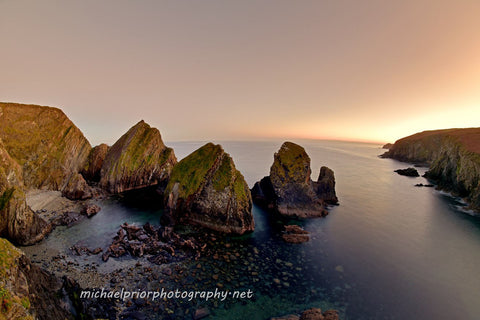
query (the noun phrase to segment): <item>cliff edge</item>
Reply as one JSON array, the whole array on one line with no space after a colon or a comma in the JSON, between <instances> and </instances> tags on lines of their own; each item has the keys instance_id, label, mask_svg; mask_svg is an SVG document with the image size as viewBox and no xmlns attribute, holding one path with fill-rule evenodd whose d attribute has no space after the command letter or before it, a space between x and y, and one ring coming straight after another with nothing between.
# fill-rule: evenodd
<instances>
[{"instance_id":1,"label":"cliff edge","mask_svg":"<svg viewBox=\"0 0 480 320\"><path fill-rule=\"evenodd\" d=\"M468 128L464 129L453 129L426 131L409 136L396 141L394 145L380 157L394 159L406 162L416 163L420 163L430 166L425 176L438 184L439 189L451 192L455 195L465 198L469 204L469 208L474 210L480 213L480 128Z\"/></svg>"}]
</instances>

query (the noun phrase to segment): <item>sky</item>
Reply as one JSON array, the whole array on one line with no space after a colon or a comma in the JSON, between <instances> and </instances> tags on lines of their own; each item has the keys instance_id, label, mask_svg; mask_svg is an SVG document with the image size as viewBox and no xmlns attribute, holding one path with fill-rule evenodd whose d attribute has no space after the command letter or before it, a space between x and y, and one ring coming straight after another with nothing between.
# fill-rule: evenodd
<instances>
[{"instance_id":1,"label":"sky","mask_svg":"<svg viewBox=\"0 0 480 320\"><path fill-rule=\"evenodd\" d=\"M175 0L169 1L81 0L0 0L0 101L47 105L61 108L94 145L104 142L111 144L141 119L160 130L164 141L286 139L303 138L387 142L427 129L480 127L480 0L411 0L395 1L373 0L241 0Z\"/></svg>"}]
</instances>

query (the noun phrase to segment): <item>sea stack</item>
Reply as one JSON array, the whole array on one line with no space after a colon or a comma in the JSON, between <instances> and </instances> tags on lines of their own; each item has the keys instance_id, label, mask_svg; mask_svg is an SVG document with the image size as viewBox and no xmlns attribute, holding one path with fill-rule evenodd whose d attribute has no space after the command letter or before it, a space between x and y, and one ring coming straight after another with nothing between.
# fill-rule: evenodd
<instances>
[{"instance_id":1,"label":"sea stack","mask_svg":"<svg viewBox=\"0 0 480 320\"><path fill-rule=\"evenodd\" d=\"M173 167L176 163L176 159L173 149L166 147L162 140L159 130L151 127L142 120L135 125L116 142L113 146L109 148L105 155L100 172L100 187L111 193L119 193L130 190L142 188L167 182L172 171ZM101 153L105 151L105 147L101 147L104 149L98 151L100 157L91 156L93 166L95 167L97 162L101 160ZM99 176L95 169L91 172L93 177ZM89 172L90 166L85 170Z\"/></svg>"},{"instance_id":2,"label":"sea stack","mask_svg":"<svg viewBox=\"0 0 480 320\"><path fill-rule=\"evenodd\" d=\"M254 185L252 192L253 201L259 205L283 216L303 218L318 217L327 215L326 204L337 204L338 202L335 191L335 180L333 171L326 167L321 167L319 178L317 182L311 181L311 175L310 158L303 147L291 142L285 142L274 156L274 161L270 170L270 175L265 177Z\"/></svg>"},{"instance_id":3,"label":"sea stack","mask_svg":"<svg viewBox=\"0 0 480 320\"><path fill-rule=\"evenodd\" d=\"M165 190L166 213L171 219L173 223L193 223L220 232L232 234L241 234L254 230L254 222L252 214L252 202L250 192L242 174L237 170L231 157L225 152L221 146L208 143L179 162L173 169L169 182Z\"/></svg>"}]
</instances>

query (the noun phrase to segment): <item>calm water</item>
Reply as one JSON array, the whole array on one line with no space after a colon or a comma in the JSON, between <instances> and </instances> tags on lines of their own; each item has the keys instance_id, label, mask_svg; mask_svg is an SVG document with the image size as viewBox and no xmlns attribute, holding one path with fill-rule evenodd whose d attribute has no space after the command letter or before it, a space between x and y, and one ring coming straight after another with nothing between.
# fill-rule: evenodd
<instances>
[{"instance_id":1,"label":"calm water","mask_svg":"<svg viewBox=\"0 0 480 320\"><path fill-rule=\"evenodd\" d=\"M393 170L407 167L407 164L377 157L383 152L378 145L327 141L296 141L305 147L312 160L312 177L315 181L323 164L335 171L340 205L331 209L330 214L324 218L296 222L311 232L311 242L299 245L285 244L279 237L279 222L269 217L261 209L254 207L256 230L252 235L230 240L236 249L229 249L227 253L235 252L239 259L226 263L205 259L200 261L206 268L205 272L218 272L225 288L253 289L256 299L208 306L212 313L210 319L265 319L313 306L339 309L345 319L480 319L480 219L461 211L461 202L432 188L416 188L415 183L427 183L424 178L411 178L397 175ZM114 199L101 202L102 211L91 219L69 229L57 229L43 244L64 248L80 240L88 245L106 247L122 222L142 223L149 222L157 224L161 212L156 208L136 208ZM233 156L236 165L251 186L269 172L274 152L279 149L281 142L221 142L225 150ZM176 155L180 159L204 143L172 143ZM216 283L198 281L184 283L187 288L213 289ZM225 248L219 245L219 253ZM421 174L426 170L419 168Z\"/></svg>"}]
</instances>

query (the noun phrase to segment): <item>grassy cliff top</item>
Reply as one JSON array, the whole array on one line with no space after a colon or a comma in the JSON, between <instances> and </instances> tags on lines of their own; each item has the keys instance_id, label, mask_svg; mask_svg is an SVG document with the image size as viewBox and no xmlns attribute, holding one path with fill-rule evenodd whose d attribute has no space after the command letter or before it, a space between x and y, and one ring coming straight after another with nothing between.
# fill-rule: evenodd
<instances>
[{"instance_id":1,"label":"grassy cliff top","mask_svg":"<svg viewBox=\"0 0 480 320\"><path fill-rule=\"evenodd\" d=\"M170 193L174 185L178 182L180 186L179 193L179 197L187 197L197 191L205 180L210 169L214 166L215 162L224 152L221 146L210 143L207 144L198 149L177 163L174 168L166 189L166 194ZM224 183L219 176L216 182L216 188L220 188ZM227 170L227 165L223 166L223 170Z\"/></svg>"},{"instance_id":2,"label":"grassy cliff top","mask_svg":"<svg viewBox=\"0 0 480 320\"><path fill-rule=\"evenodd\" d=\"M472 152L480 154L480 128L452 128L454 129L435 130L425 131L418 133L412 135L398 140L396 143L400 143L404 142L415 141L437 137L452 137L456 139L468 150Z\"/></svg>"}]
</instances>

